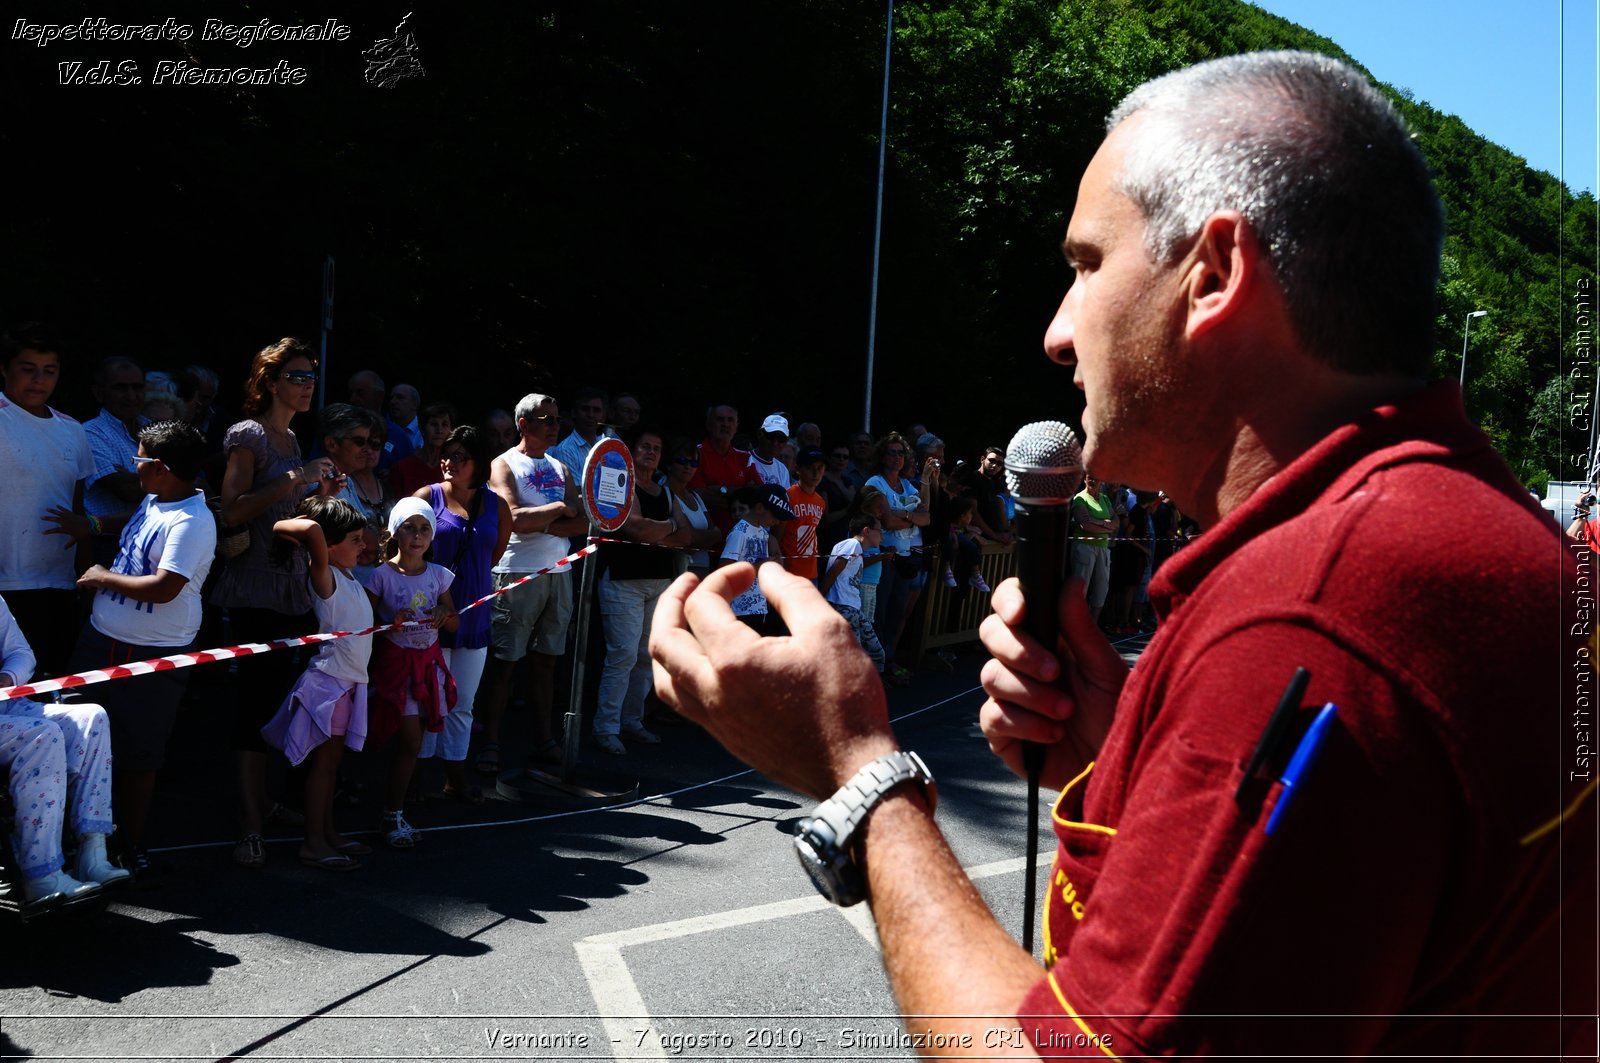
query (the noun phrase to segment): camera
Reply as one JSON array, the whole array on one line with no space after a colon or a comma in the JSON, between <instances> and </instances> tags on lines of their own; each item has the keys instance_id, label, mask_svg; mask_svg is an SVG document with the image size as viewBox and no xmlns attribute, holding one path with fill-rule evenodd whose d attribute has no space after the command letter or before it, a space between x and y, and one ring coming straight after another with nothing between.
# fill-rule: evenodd
<instances>
[{"instance_id":1,"label":"camera","mask_svg":"<svg viewBox=\"0 0 1600 1063\"><path fill-rule=\"evenodd\" d=\"M322 474L322 478L328 480L333 480L337 478L339 474L336 469L329 467L324 467Z\"/></svg>"}]
</instances>

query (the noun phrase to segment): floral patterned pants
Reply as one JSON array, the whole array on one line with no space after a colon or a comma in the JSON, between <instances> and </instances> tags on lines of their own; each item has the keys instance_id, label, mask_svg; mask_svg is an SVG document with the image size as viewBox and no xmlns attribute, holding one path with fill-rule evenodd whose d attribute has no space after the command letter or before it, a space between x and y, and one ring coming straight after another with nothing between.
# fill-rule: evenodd
<instances>
[{"instance_id":1,"label":"floral patterned pants","mask_svg":"<svg viewBox=\"0 0 1600 1063\"><path fill-rule=\"evenodd\" d=\"M10 790L16 810L14 848L21 876L27 880L51 874L65 864L61 843L63 822L69 822L77 836L92 833L108 834L112 831L111 748L108 717L101 706L81 703L43 704L20 699L0 703L0 764L10 767Z\"/></svg>"}]
</instances>

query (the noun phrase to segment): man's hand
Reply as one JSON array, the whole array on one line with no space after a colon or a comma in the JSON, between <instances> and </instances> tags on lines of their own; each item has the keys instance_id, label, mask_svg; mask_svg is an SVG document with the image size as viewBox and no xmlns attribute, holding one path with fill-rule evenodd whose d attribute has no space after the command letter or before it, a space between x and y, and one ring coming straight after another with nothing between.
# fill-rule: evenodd
<instances>
[{"instance_id":1,"label":"man's hand","mask_svg":"<svg viewBox=\"0 0 1600 1063\"><path fill-rule=\"evenodd\" d=\"M1040 783L1051 789L1060 789L1094 760L1111 724L1117 702L1129 668L1096 625L1084 599L1083 582L1070 579L1059 597L1060 640L1055 654L1048 651L1024 631L1021 625L1026 606L1020 583L1013 577L996 586L992 599L994 611L980 626L980 637L993 658L982 668L981 682L990 699L980 709L980 725L992 749L1014 773L1023 776L1022 741L1035 741L1048 746Z\"/></svg>"},{"instance_id":2,"label":"man's hand","mask_svg":"<svg viewBox=\"0 0 1600 1063\"><path fill-rule=\"evenodd\" d=\"M77 544L87 542L91 534L91 524L87 516L58 505L51 508L42 519L47 523L55 526L45 529L44 535L64 535L67 539L62 545L63 549L69 549Z\"/></svg>"},{"instance_id":3,"label":"man's hand","mask_svg":"<svg viewBox=\"0 0 1600 1063\"><path fill-rule=\"evenodd\" d=\"M729 603L752 585L757 573L748 563L734 563L714 571L702 583L692 574L683 575L660 596L649 643L658 695L681 714L704 727L734 755L775 780L819 798L828 797L866 763L898 748L889 725L882 684L844 619L819 595L810 581L788 573L775 563L763 564L759 575L761 590L790 630L791 636L763 638L735 617Z\"/></svg>"}]
</instances>

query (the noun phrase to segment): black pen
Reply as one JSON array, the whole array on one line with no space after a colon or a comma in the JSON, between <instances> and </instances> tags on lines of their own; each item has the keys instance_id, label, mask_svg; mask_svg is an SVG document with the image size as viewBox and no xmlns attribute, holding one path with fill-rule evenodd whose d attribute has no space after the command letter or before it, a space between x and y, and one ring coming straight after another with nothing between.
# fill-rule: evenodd
<instances>
[{"instance_id":1,"label":"black pen","mask_svg":"<svg viewBox=\"0 0 1600 1063\"><path fill-rule=\"evenodd\" d=\"M1297 667L1256 745L1235 795L1235 802L1243 807L1245 803L1245 790L1263 764L1282 742L1290 721L1299 707L1309 682L1310 672L1304 667Z\"/></svg>"}]
</instances>

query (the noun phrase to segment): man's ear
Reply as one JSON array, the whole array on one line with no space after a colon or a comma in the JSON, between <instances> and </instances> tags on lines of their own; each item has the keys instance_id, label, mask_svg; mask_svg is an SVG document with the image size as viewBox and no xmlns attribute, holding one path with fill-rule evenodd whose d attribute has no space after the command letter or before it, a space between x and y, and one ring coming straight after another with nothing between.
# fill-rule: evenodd
<instances>
[{"instance_id":1,"label":"man's ear","mask_svg":"<svg viewBox=\"0 0 1600 1063\"><path fill-rule=\"evenodd\" d=\"M1218 211L1205 220L1191 250L1185 281L1187 319L1186 332L1190 338L1200 337L1238 313L1251 294L1264 264L1260 245L1251 226L1237 211Z\"/></svg>"}]
</instances>

